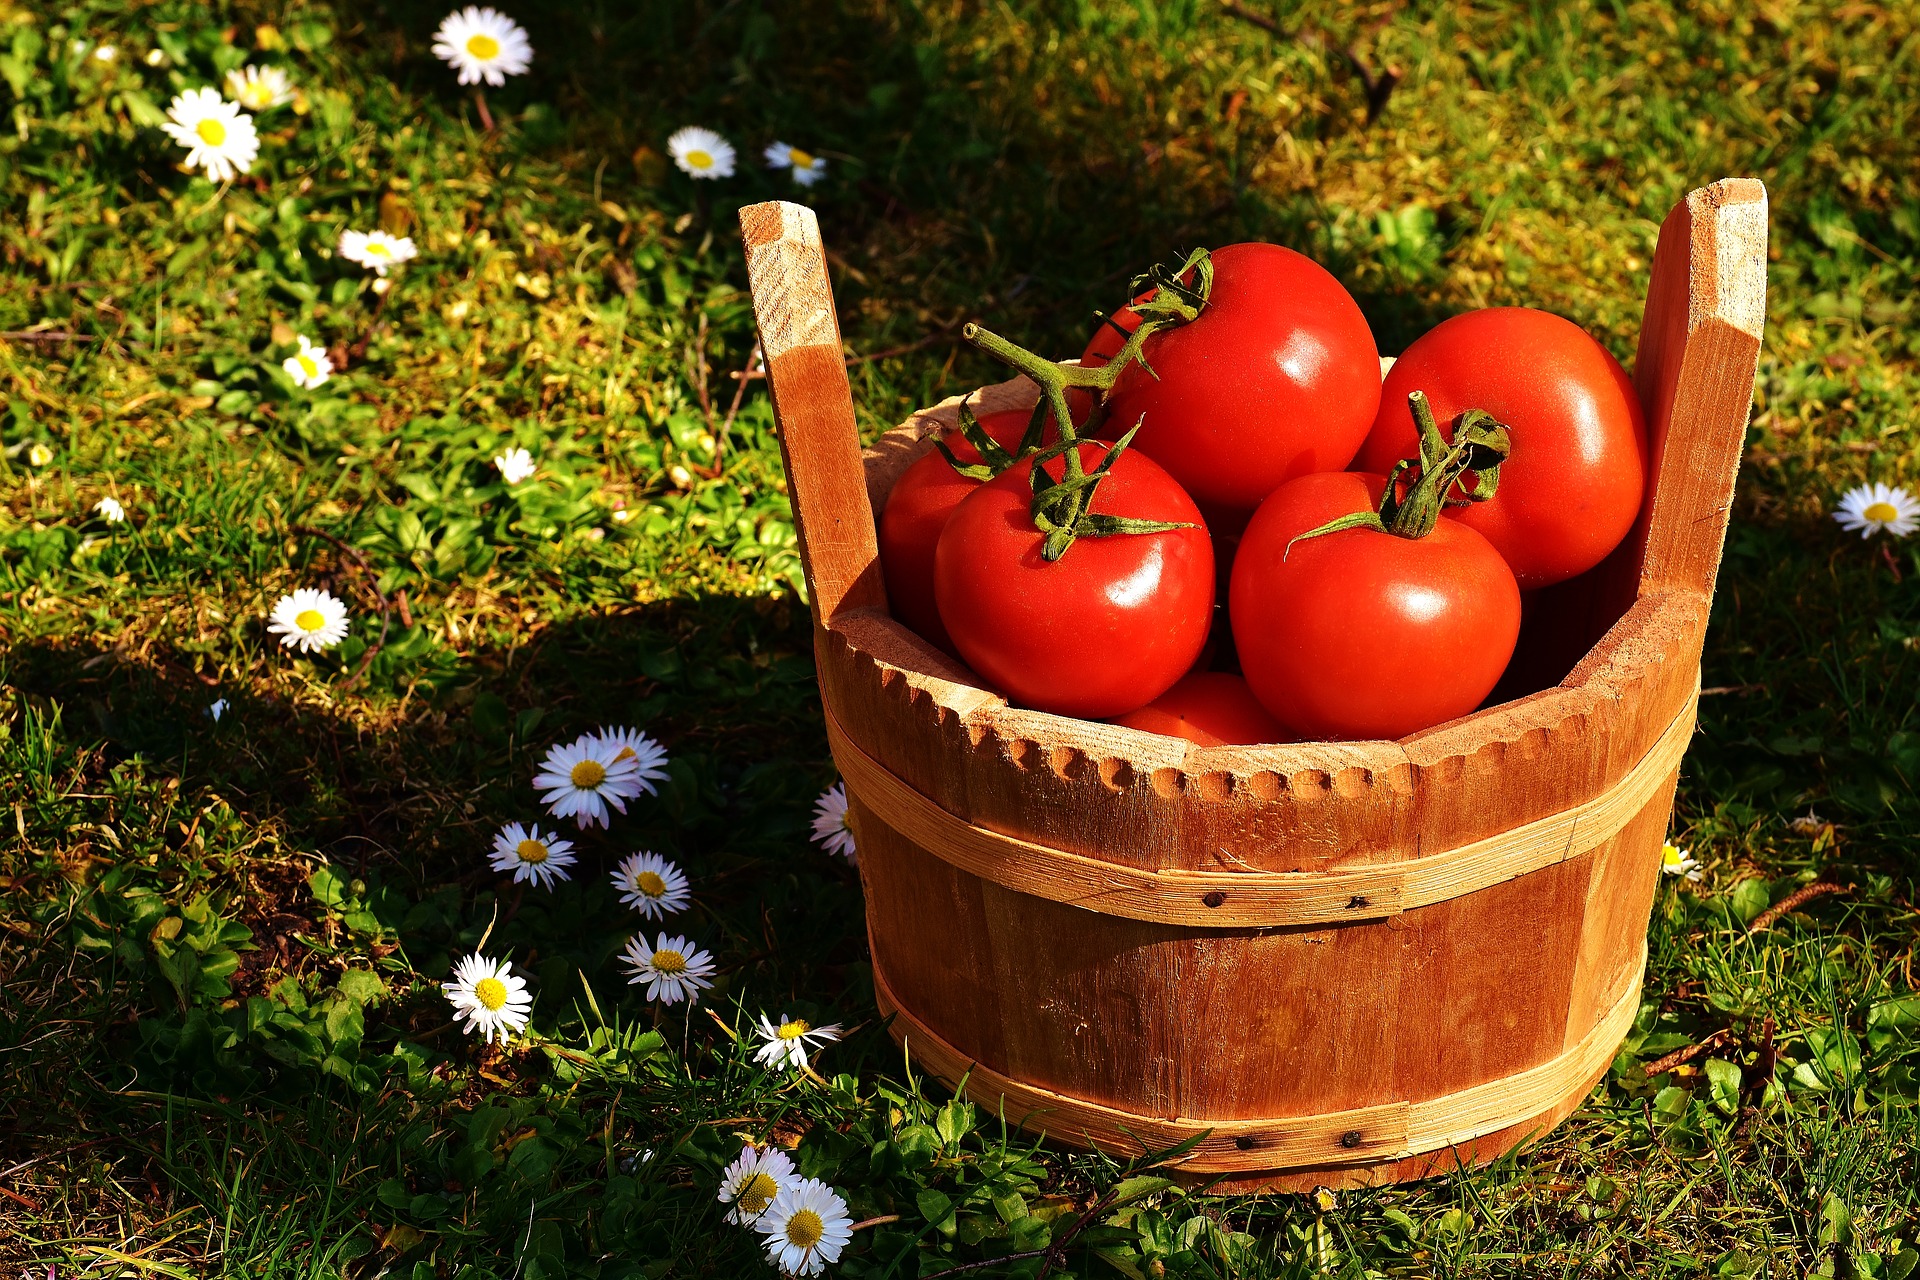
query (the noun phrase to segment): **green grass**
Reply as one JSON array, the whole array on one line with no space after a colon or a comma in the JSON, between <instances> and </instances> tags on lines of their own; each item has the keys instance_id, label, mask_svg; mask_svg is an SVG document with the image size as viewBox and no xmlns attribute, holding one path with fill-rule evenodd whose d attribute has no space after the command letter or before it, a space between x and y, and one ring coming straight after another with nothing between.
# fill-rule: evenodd
<instances>
[{"instance_id":1,"label":"green grass","mask_svg":"<svg viewBox=\"0 0 1920 1280\"><path fill-rule=\"evenodd\" d=\"M1908 1275L1920 1259L1920 998L1915 995L1920 553L1842 535L1825 513L1858 480L1917 481L1920 68L1911 6L1282 6L1282 26L1317 22L1324 40L1284 41L1201 0L605 2L516 7L537 48L533 74L489 95L495 134L427 50L439 6L356 3L294 7L107 1L0 11L0 331L0 391L0 1266L108 1276L730 1276L770 1274L712 1196L742 1133L799 1137L798 1158L870 1216L840 1274L916 1277L1044 1245L1099 1205L1052 1276ZM1773 197L1772 299L1755 414L1706 662L1702 732L1684 774L1675 833L1707 862L1701 886L1664 886L1654 917L1647 1005L1612 1078L1544 1146L1490 1171L1337 1198L1204 1198L1029 1143L905 1073L874 1012L856 875L806 842L810 801L830 780L770 410L756 382L713 453L753 337L732 210L793 189L751 161L776 136L826 152L833 168L815 194L852 352L855 390L865 431L998 374L956 340L968 317L1067 354L1135 269L1178 248L1258 236L1306 249L1343 275L1392 352L1447 313L1524 302L1571 315L1629 358L1658 221L1688 188L1729 173L1763 177ZM583 839L583 875L552 895L504 891L481 856L498 823L532 813L531 764L552 740L613 719L645 726L673 749L672 782L607 834ZM641 845L677 856L696 878L686 929L719 956L722 979L692 1019L656 1013L625 986L613 958L631 926L598 868ZM251 55L287 65L306 100L269 116L255 173L225 192L177 172L155 109ZM539 994L531 1045L486 1055L448 1029L436 983L490 925ZM765 1009L854 1025L820 1060L826 1083L767 1076L729 1033ZM282 590L324 584L355 610L354 638L329 657L296 659L270 642L261 615ZM408 229L424 250L382 303L329 249L342 226ZM743 149L740 175L697 189L662 161L666 134L686 122L720 127ZM351 354L330 384L300 394L278 372L296 330ZM1376 124L1339 45L1404 76ZM1852 885L1753 934L1747 922L1816 877ZM511 442L539 456L541 480L507 493L487 461ZM1714 1057L1648 1081L1642 1064L1724 1029ZM109 493L132 513L114 528L89 513ZM75 37L117 45L110 65L72 50ZM1037 1258L966 1274L1037 1276ZM284 47L249 55L265 22Z\"/></svg>"}]
</instances>

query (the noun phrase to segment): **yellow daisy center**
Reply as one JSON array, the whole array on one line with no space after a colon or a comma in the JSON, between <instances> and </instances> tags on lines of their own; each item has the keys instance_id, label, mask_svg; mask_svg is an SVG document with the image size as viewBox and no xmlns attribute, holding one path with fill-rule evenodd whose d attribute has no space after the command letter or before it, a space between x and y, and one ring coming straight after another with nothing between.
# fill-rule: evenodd
<instances>
[{"instance_id":1,"label":"yellow daisy center","mask_svg":"<svg viewBox=\"0 0 1920 1280\"><path fill-rule=\"evenodd\" d=\"M308 632L318 631L324 627L326 622L324 614L316 609L306 609L297 614L294 620L296 627L303 631Z\"/></svg>"},{"instance_id":2,"label":"yellow daisy center","mask_svg":"<svg viewBox=\"0 0 1920 1280\"><path fill-rule=\"evenodd\" d=\"M240 96L243 104L255 110L263 109L271 104L272 90L260 82L251 82L243 88Z\"/></svg>"},{"instance_id":3,"label":"yellow daisy center","mask_svg":"<svg viewBox=\"0 0 1920 1280\"><path fill-rule=\"evenodd\" d=\"M1874 523L1891 523L1899 518L1899 511L1891 502L1880 501L1868 505L1862 512L1863 518Z\"/></svg>"},{"instance_id":4,"label":"yellow daisy center","mask_svg":"<svg viewBox=\"0 0 1920 1280\"><path fill-rule=\"evenodd\" d=\"M466 50L478 60L489 61L499 56L501 49L499 42L493 37L484 33L474 33L466 42Z\"/></svg>"},{"instance_id":5,"label":"yellow daisy center","mask_svg":"<svg viewBox=\"0 0 1920 1280\"><path fill-rule=\"evenodd\" d=\"M573 786L582 789L593 789L601 785L606 780L606 769L599 761L589 759L578 762L570 771L570 779Z\"/></svg>"},{"instance_id":6,"label":"yellow daisy center","mask_svg":"<svg viewBox=\"0 0 1920 1280\"><path fill-rule=\"evenodd\" d=\"M490 1012L497 1012L505 1006L508 994L505 984L496 977L486 977L474 985L474 996L477 1002Z\"/></svg>"},{"instance_id":7,"label":"yellow daisy center","mask_svg":"<svg viewBox=\"0 0 1920 1280\"><path fill-rule=\"evenodd\" d=\"M667 887L663 878L655 871L647 870L638 873L634 878L633 884L638 891L649 898L656 898L664 896Z\"/></svg>"},{"instance_id":8,"label":"yellow daisy center","mask_svg":"<svg viewBox=\"0 0 1920 1280\"><path fill-rule=\"evenodd\" d=\"M517 856L524 862L531 864L545 863L549 856L548 846L540 841L529 838L519 842L515 850Z\"/></svg>"},{"instance_id":9,"label":"yellow daisy center","mask_svg":"<svg viewBox=\"0 0 1920 1280\"><path fill-rule=\"evenodd\" d=\"M785 1225L785 1233L789 1242L803 1250L811 1250L824 1239L824 1223L818 1212L803 1208L792 1214Z\"/></svg>"},{"instance_id":10,"label":"yellow daisy center","mask_svg":"<svg viewBox=\"0 0 1920 1280\"><path fill-rule=\"evenodd\" d=\"M296 360L306 377L310 379L317 378L320 372L317 362L311 357L304 353L296 355Z\"/></svg>"},{"instance_id":11,"label":"yellow daisy center","mask_svg":"<svg viewBox=\"0 0 1920 1280\"><path fill-rule=\"evenodd\" d=\"M811 168L815 158L809 153L799 148L791 148L790 153L790 160L793 167L797 169Z\"/></svg>"},{"instance_id":12,"label":"yellow daisy center","mask_svg":"<svg viewBox=\"0 0 1920 1280\"><path fill-rule=\"evenodd\" d=\"M698 149L690 149L685 155L686 162L691 168L705 170L713 167L714 159L709 152Z\"/></svg>"},{"instance_id":13,"label":"yellow daisy center","mask_svg":"<svg viewBox=\"0 0 1920 1280\"><path fill-rule=\"evenodd\" d=\"M631 746L623 746L615 757L615 762L631 758L635 758L637 754Z\"/></svg>"},{"instance_id":14,"label":"yellow daisy center","mask_svg":"<svg viewBox=\"0 0 1920 1280\"><path fill-rule=\"evenodd\" d=\"M681 952L668 949L655 951L652 958L651 965L656 971L667 974L682 974L687 968L687 960Z\"/></svg>"},{"instance_id":15,"label":"yellow daisy center","mask_svg":"<svg viewBox=\"0 0 1920 1280\"><path fill-rule=\"evenodd\" d=\"M741 1189L737 1198L737 1204L743 1212L749 1215L757 1215L763 1213L777 1196L778 1186L774 1179L764 1171L755 1173Z\"/></svg>"},{"instance_id":16,"label":"yellow daisy center","mask_svg":"<svg viewBox=\"0 0 1920 1280\"><path fill-rule=\"evenodd\" d=\"M808 1021L798 1019L780 1024L777 1034L781 1040L793 1040L802 1037L812 1029Z\"/></svg>"},{"instance_id":17,"label":"yellow daisy center","mask_svg":"<svg viewBox=\"0 0 1920 1280\"><path fill-rule=\"evenodd\" d=\"M365 252L370 256L391 257L391 252L386 244L376 241L369 241L365 247Z\"/></svg>"},{"instance_id":18,"label":"yellow daisy center","mask_svg":"<svg viewBox=\"0 0 1920 1280\"><path fill-rule=\"evenodd\" d=\"M227 139L227 128L220 120L209 117L203 119L195 125L195 132L200 139L210 146L220 147Z\"/></svg>"},{"instance_id":19,"label":"yellow daisy center","mask_svg":"<svg viewBox=\"0 0 1920 1280\"><path fill-rule=\"evenodd\" d=\"M1686 851L1670 844L1663 847L1663 858L1665 865L1670 867L1679 865L1687 858Z\"/></svg>"}]
</instances>

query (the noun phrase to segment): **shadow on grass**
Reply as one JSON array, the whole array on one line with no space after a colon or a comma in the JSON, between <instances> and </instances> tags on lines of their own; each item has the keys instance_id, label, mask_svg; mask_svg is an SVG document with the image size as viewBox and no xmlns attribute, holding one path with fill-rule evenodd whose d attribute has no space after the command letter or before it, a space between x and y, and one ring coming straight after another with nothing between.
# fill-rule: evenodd
<instances>
[{"instance_id":1,"label":"shadow on grass","mask_svg":"<svg viewBox=\"0 0 1920 1280\"><path fill-rule=\"evenodd\" d=\"M801 608L796 603L706 596L545 628L514 651L476 650L374 729L336 715L315 698L296 703L235 693L217 724L205 711L214 694L174 654L142 661L88 644L22 644L4 659L16 730L0 747L24 844L5 863L0 899L28 939L4 958L12 998L0 1014L0 1134L81 1200L87 1167L113 1167L160 1203L241 1204L227 1150L260 1150L245 1196L311 1198L316 1187L338 1187L341 1211L431 1229L461 1205L463 1239L506 1243L528 1210L517 1190L511 1215L467 1203L475 1188L555 1186L584 1206L615 1180L624 1199L689 1195L685 1167L654 1191L620 1173L644 1149L725 1145L706 1117L788 1113L707 1012L744 1031L759 1012L865 1026L832 1056L828 1070L880 1066L895 1056L873 1019L856 872L807 842L809 808L829 774ZM605 724L640 724L670 749L669 779L605 831L560 828L580 857L567 884L521 891L485 864L494 831L543 813L529 781L546 745ZM483 937L533 982L535 1030L589 1046L595 1026L615 1026L606 1069L566 1085L538 1050L484 1050L453 1028L435 982ZM628 937L665 928L714 953L721 969L698 1011L649 1005L616 960ZM693 881L693 907L667 921L647 922L618 900L608 874L624 855L649 848L680 862ZM500 1132L444 1143L390 1092L403 1084L409 1094L507 1118L537 1146L495 1175ZM661 1257L717 1226L689 1199L675 1207ZM351 972L382 974L393 986L355 1012L339 1005ZM272 1244L271 1222L245 1216L260 1249ZM214 938L185 973L169 957ZM484 1068L457 1087L439 1062ZM37 1079L52 1052L67 1064L57 1081Z\"/></svg>"}]
</instances>

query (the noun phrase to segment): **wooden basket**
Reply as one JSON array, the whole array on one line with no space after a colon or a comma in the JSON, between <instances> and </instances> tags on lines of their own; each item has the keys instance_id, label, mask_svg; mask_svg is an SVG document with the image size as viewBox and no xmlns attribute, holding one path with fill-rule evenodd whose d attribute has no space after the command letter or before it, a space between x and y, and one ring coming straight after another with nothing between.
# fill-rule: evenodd
<instances>
[{"instance_id":1,"label":"wooden basket","mask_svg":"<svg viewBox=\"0 0 1920 1280\"><path fill-rule=\"evenodd\" d=\"M1750 404L1764 310L1767 199L1760 182L1733 178L1690 193L1661 227L1634 375L1649 423L1655 481L1637 530L1562 613L1560 644L1584 653L1554 685L1401 740L1219 748L1016 708L889 617L877 557L875 515L896 477L956 415L956 400L925 412L862 454L817 223L808 208L772 202L741 210L749 272L816 626L816 654L830 745L851 797L879 1005L915 1063L1011 1121L1060 1142L1129 1155L1202 1137L1181 1169L1240 1190L1399 1181L1491 1159L1543 1134L1578 1106L1605 1072L1638 1009L1648 923L1679 764L1693 729L1701 646ZM1033 385L1021 379L977 392L985 409L1031 405Z\"/></svg>"}]
</instances>

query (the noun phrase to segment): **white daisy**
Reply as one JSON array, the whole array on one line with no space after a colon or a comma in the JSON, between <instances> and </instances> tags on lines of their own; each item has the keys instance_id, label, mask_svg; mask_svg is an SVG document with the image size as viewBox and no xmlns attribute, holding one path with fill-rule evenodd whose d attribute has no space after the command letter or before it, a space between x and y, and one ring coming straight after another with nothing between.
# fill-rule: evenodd
<instances>
[{"instance_id":1,"label":"white daisy","mask_svg":"<svg viewBox=\"0 0 1920 1280\"><path fill-rule=\"evenodd\" d=\"M217 724L229 708L230 704L227 699L217 699L206 708L206 713L213 722Z\"/></svg>"},{"instance_id":2,"label":"white daisy","mask_svg":"<svg viewBox=\"0 0 1920 1280\"><path fill-rule=\"evenodd\" d=\"M764 153L766 162L770 167L790 169L794 180L798 185L810 187L824 177L827 163L825 158L777 140L768 146Z\"/></svg>"},{"instance_id":3,"label":"white daisy","mask_svg":"<svg viewBox=\"0 0 1920 1280\"><path fill-rule=\"evenodd\" d=\"M834 1042L840 1039L843 1030L838 1023L816 1028L803 1019L789 1017L783 1013L777 1023L762 1013L755 1028L762 1042L754 1057L763 1065L773 1069L805 1069L808 1064L807 1046Z\"/></svg>"},{"instance_id":4,"label":"white daisy","mask_svg":"<svg viewBox=\"0 0 1920 1280\"><path fill-rule=\"evenodd\" d=\"M812 824L812 839L830 852L842 855L850 861L857 862L854 836L848 821L848 801L844 783L838 783L820 796L816 803Z\"/></svg>"},{"instance_id":5,"label":"white daisy","mask_svg":"<svg viewBox=\"0 0 1920 1280\"><path fill-rule=\"evenodd\" d=\"M476 953L456 963L452 980L444 988L444 994L455 1007L455 1022L465 1022L470 1032L477 1032L490 1043L496 1034L503 1045L510 1034L526 1028L532 1002L525 981L510 972L510 962L493 960Z\"/></svg>"},{"instance_id":6,"label":"white daisy","mask_svg":"<svg viewBox=\"0 0 1920 1280\"><path fill-rule=\"evenodd\" d=\"M512 871L515 883L529 882L543 888L550 887L554 881L571 879L566 869L576 861L572 842L542 833L536 823L530 829L517 822L506 824L496 836L489 862L495 871Z\"/></svg>"},{"instance_id":7,"label":"white daisy","mask_svg":"<svg viewBox=\"0 0 1920 1280\"><path fill-rule=\"evenodd\" d=\"M240 105L253 112L262 112L292 101L294 96L291 80L284 70L276 66L249 65L243 69L231 69L224 78L227 95Z\"/></svg>"},{"instance_id":8,"label":"white daisy","mask_svg":"<svg viewBox=\"0 0 1920 1280\"><path fill-rule=\"evenodd\" d=\"M609 826L609 806L624 814L627 800L654 789L639 777L634 758L616 758L595 735L583 735L570 744L550 748L533 783L537 790L550 793L543 797L550 813L557 818L574 817L581 829L592 825Z\"/></svg>"},{"instance_id":9,"label":"white daisy","mask_svg":"<svg viewBox=\"0 0 1920 1280\"><path fill-rule=\"evenodd\" d=\"M347 612L343 603L324 590L303 588L280 598L271 611L268 631L281 637L283 645L309 652L331 648L345 638L348 630Z\"/></svg>"},{"instance_id":10,"label":"white daisy","mask_svg":"<svg viewBox=\"0 0 1920 1280\"><path fill-rule=\"evenodd\" d=\"M333 363L326 350L303 335L297 335L298 351L282 362L282 367L298 388L309 390L318 387L329 379L333 370Z\"/></svg>"},{"instance_id":11,"label":"white daisy","mask_svg":"<svg viewBox=\"0 0 1920 1280\"><path fill-rule=\"evenodd\" d=\"M529 68L533 52L526 31L510 18L492 8L470 5L447 16L437 30L432 51L457 71L459 84L479 84L482 80L495 87L504 85L506 76L523 74Z\"/></svg>"},{"instance_id":12,"label":"white daisy","mask_svg":"<svg viewBox=\"0 0 1920 1280\"><path fill-rule=\"evenodd\" d=\"M524 448L516 447L492 458L492 463L507 485L516 485L532 477L537 469L530 452Z\"/></svg>"},{"instance_id":13,"label":"white daisy","mask_svg":"<svg viewBox=\"0 0 1920 1280\"><path fill-rule=\"evenodd\" d=\"M1858 531L1863 539L1882 529L1896 538L1903 538L1920 528L1920 503L1904 488L1875 483L1856 487L1845 494L1833 516L1849 532Z\"/></svg>"},{"instance_id":14,"label":"white daisy","mask_svg":"<svg viewBox=\"0 0 1920 1280\"><path fill-rule=\"evenodd\" d=\"M53 450L44 443L36 442L27 450L27 458L30 465L36 468L42 468L50 464L54 458Z\"/></svg>"},{"instance_id":15,"label":"white daisy","mask_svg":"<svg viewBox=\"0 0 1920 1280\"><path fill-rule=\"evenodd\" d=\"M624 958L631 971L630 985L646 985L646 997L669 1005L685 999L690 1005L698 1002L698 991L711 987L715 964L710 954L693 946L685 937L670 936L662 932L654 945L649 946L644 935L635 935L624 948Z\"/></svg>"},{"instance_id":16,"label":"white daisy","mask_svg":"<svg viewBox=\"0 0 1920 1280\"><path fill-rule=\"evenodd\" d=\"M229 181L238 173L248 172L258 153L258 138L252 118L240 110L238 105L224 101L216 89L204 87L176 94L167 110L169 121L160 128L189 151L184 163L189 168L203 168L210 180Z\"/></svg>"},{"instance_id":17,"label":"white daisy","mask_svg":"<svg viewBox=\"0 0 1920 1280\"><path fill-rule=\"evenodd\" d=\"M1704 876L1700 864L1688 851L1666 842L1663 846L1662 872L1667 875L1682 876L1690 882L1699 882Z\"/></svg>"},{"instance_id":18,"label":"white daisy","mask_svg":"<svg viewBox=\"0 0 1920 1280\"><path fill-rule=\"evenodd\" d=\"M165 52L157 47L149 50L144 60L147 65L155 67L163 65L166 60Z\"/></svg>"},{"instance_id":19,"label":"white daisy","mask_svg":"<svg viewBox=\"0 0 1920 1280\"><path fill-rule=\"evenodd\" d=\"M639 784L649 794L657 794L656 783L666 781L669 775L664 767L669 755L662 745L643 732L624 727L611 729L603 728L594 735L600 745L614 760L633 762Z\"/></svg>"},{"instance_id":20,"label":"white daisy","mask_svg":"<svg viewBox=\"0 0 1920 1280\"><path fill-rule=\"evenodd\" d=\"M771 1207L781 1191L797 1181L797 1170L786 1153L776 1148L763 1148L747 1143L737 1158L723 1171L718 1196L719 1203L733 1205L726 1219L740 1226L750 1226Z\"/></svg>"},{"instance_id":21,"label":"white daisy","mask_svg":"<svg viewBox=\"0 0 1920 1280\"><path fill-rule=\"evenodd\" d=\"M124 522L126 518L125 508L116 498L109 495L101 498L93 507L94 512L111 525Z\"/></svg>"},{"instance_id":22,"label":"white daisy","mask_svg":"<svg viewBox=\"0 0 1920 1280\"><path fill-rule=\"evenodd\" d=\"M389 268L413 259L417 253L415 244L410 237L396 237L378 229L366 233L348 229L342 231L336 250L341 257L360 266L374 270L381 277L385 277Z\"/></svg>"},{"instance_id":23,"label":"white daisy","mask_svg":"<svg viewBox=\"0 0 1920 1280\"><path fill-rule=\"evenodd\" d=\"M729 177L734 174L736 154L732 145L718 133L701 127L689 126L676 131L668 140L668 149L678 167L684 172L697 179L715 179Z\"/></svg>"},{"instance_id":24,"label":"white daisy","mask_svg":"<svg viewBox=\"0 0 1920 1280\"><path fill-rule=\"evenodd\" d=\"M111 44L102 44L93 51L92 56L97 60L104 63L114 62L118 55L117 47Z\"/></svg>"},{"instance_id":25,"label":"white daisy","mask_svg":"<svg viewBox=\"0 0 1920 1280\"><path fill-rule=\"evenodd\" d=\"M851 1215L843 1197L819 1179L800 1179L783 1188L770 1208L753 1224L764 1235L769 1259L787 1274L804 1277L819 1274L826 1265L837 1261L852 1235Z\"/></svg>"},{"instance_id":26,"label":"white daisy","mask_svg":"<svg viewBox=\"0 0 1920 1280\"><path fill-rule=\"evenodd\" d=\"M637 910L646 918L658 919L685 909L691 898L688 878L674 863L655 853L643 851L627 857L611 875L623 903Z\"/></svg>"}]
</instances>

